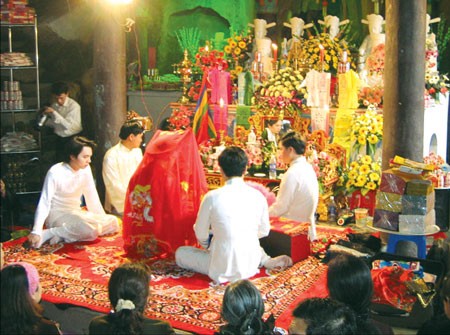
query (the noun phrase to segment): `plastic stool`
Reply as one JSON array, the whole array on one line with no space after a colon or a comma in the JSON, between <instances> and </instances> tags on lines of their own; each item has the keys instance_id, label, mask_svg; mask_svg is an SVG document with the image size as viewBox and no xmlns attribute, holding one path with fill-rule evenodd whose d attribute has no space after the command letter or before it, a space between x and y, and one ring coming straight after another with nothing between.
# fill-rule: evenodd
<instances>
[{"instance_id":1,"label":"plastic stool","mask_svg":"<svg viewBox=\"0 0 450 335\"><path fill-rule=\"evenodd\" d=\"M398 241L404 240L409 241L416 243L418 251L418 258L426 259L426 236L424 235L407 235L393 234L389 234L389 236L387 246L387 250L386 250L388 253L395 254L396 246Z\"/></svg>"}]
</instances>

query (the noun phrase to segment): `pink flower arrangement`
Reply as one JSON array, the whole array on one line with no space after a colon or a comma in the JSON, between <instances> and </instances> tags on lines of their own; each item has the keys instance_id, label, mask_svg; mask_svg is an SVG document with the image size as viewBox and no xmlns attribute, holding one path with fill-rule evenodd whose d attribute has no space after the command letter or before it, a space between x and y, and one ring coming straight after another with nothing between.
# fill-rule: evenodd
<instances>
[{"instance_id":1,"label":"pink flower arrangement","mask_svg":"<svg viewBox=\"0 0 450 335\"><path fill-rule=\"evenodd\" d=\"M367 58L366 62L369 72L374 73L374 72L379 73L383 73L384 69L385 61L385 47L384 43L380 43L382 44L379 44L373 48L370 54Z\"/></svg>"},{"instance_id":2,"label":"pink flower arrangement","mask_svg":"<svg viewBox=\"0 0 450 335\"><path fill-rule=\"evenodd\" d=\"M379 108L382 104L383 98L383 87L379 86L374 86L376 87L363 87L358 94L358 97L360 104L366 107L370 105L378 106Z\"/></svg>"},{"instance_id":3,"label":"pink flower arrangement","mask_svg":"<svg viewBox=\"0 0 450 335\"><path fill-rule=\"evenodd\" d=\"M249 145L243 150L246 152L248 159L248 165L249 167L253 165L260 166L263 164L263 157L262 152L260 147L255 145Z\"/></svg>"},{"instance_id":4,"label":"pink flower arrangement","mask_svg":"<svg viewBox=\"0 0 450 335\"><path fill-rule=\"evenodd\" d=\"M276 198L275 194L263 185L259 183L250 181L246 181L246 184L254 188L262 193L266 199L268 204L268 206L270 206L275 202Z\"/></svg>"}]
</instances>

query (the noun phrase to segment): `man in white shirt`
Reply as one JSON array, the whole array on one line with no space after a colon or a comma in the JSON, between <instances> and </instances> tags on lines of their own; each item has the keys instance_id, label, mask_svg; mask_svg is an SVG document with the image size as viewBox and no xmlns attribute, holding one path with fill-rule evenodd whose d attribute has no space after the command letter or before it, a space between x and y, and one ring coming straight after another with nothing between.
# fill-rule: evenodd
<instances>
[{"instance_id":1,"label":"man in white shirt","mask_svg":"<svg viewBox=\"0 0 450 335\"><path fill-rule=\"evenodd\" d=\"M319 189L317 177L312 166L306 160L304 155L306 146L300 135L293 132L289 132L280 140L281 157L284 162L289 165L289 168L283 176L280 184L280 188L275 202L270 206L269 211L270 216L285 217L297 221L310 223L309 238L312 241L316 239L315 216L319 198Z\"/></svg>"},{"instance_id":2,"label":"man in white shirt","mask_svg":"<svg viewBox=\"0 0 450 335\"><path fill-rule=\"evenodd\" d=\"M228 147L219 156L219 164L222 176L225 181L225 185L206 194L201 204L194 229L198 242L204 249L186 246L177 249L175 257L178 266L207 275L216 283L230 282L251 277L258 273L261 266L268 268L283 267L293 265L290 257L284 255L273 258L269 257L260 246L259 239L268 235L270 230L267 201L260 192L246 184L243 179L246 170L248 159L244 151L237 147Z\"/></svg>"},{"instance_id":3,"label":"man in white shirt","mask_svg":"<svg viewBox=\"0 0 450 335\"><path fill-rule=\"evenodd\" d=\"M124 206L127 189L130 179L136 170L142 160L143 156L140 146L143 139L144 129L138 120L131 120L124 123L120 130L119 136L121 140L114 146L109 149L104 156L102 173L105 186L105 208L108 212L122 215L124 211Z\"/></svg>"},{"instance_id":4,"label":"man in white shirt","mask_svg":"<svg viewBox=\"0 0 450 335\"><path fill-rule=\"evenodd\" d=\"M95 143L83 137L77 136L69 141L66 147L66 159L62 162L56 164L51 167L46 176L34 220L34 225L28 239L32 247L38 248L48 240L52 245L61 242L89 241L94 240L99 236L115 232L119 229L118 220L115 216L106 214L101 204L95 185L90 165L92 155ZM80 204L81 196L84 196L88 210L81 209ZM45 224L47 229L43 229Z\"/></svg>"},{"instance_id":5,"label":"man in white shirt","mask_svg":"<svg viewBox=\"0 0 450 335\"><path fill-rule=\"evenodd\" d=\"M50 117L45 124L50 127L53 128L54 132L58 137L56 144L56 152L57 162L61 161L64 156L64 148L70 138L82 132L81 110L80 105L74 100L68 96L69 86L63 82L58 82L53 84L51 90L55 100L50 107L45 108L44 113Z\"/></svg>"}]
</instances>

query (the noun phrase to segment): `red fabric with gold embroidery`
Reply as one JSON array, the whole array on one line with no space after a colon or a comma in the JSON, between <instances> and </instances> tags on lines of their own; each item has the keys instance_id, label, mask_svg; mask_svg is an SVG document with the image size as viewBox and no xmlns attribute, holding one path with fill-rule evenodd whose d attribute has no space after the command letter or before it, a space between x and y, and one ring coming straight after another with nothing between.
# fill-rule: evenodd
<instances>
[{"instance_id":1,"label":"red fabric with gold embroidery","mask_svg":"<svg viewBox=\"0 0 450 335\"><path fill-rule=\"evenodd\" d=\"M390 305L402 310L409 312L412 310L413 306L416 301L416 297L409 292L405 282L410 281L413 279L414 274L412 270L406 270L398 266L388 266L380 269L372 269L371 272L374 285L374 293L372 302Z\"/></svg>"},{"instance_id":2,"label":"red fabric with gold embroidery","mask_svg":"<svg viewBox=\"0 0 450 335\"><path fill-rule=\"evenodd\" d=\"M123 224L124 249L129 255L151 257L162 257L175 251L181 245L196 245L196 240L193 228L202 197L207 191L206 179L198 151L198 147L192 129L171 132L158 130L148 145L142 161L130 181L126 197Z\"/></svg>"}]
</instances>

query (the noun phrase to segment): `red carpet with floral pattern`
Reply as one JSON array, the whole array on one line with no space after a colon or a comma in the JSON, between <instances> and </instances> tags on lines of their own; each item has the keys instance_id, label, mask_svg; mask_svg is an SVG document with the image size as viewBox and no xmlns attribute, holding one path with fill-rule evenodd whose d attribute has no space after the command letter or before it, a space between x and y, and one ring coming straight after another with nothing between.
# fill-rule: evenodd
<instances>
[{"instance_id":1,"label":"red carpet with floral pattern","mask_svg":"<svg viewBox=\"0 0 450 335\"><path fill-rule=\"evenodd\" d=\"M99 238L95 241L52 246L46 244L40 251L23 247L26 238L4 243L5 259L6 263L17 261L26 261L35 265L39 271L43 288L43 299L50 302L71 304L106 313L110 308L107 290L107 283L112 270L122 263L130 261L124 255L122 238L120 234ZM149 263L152 269L151 294L146 312L147 317L168 320L174 328L204 334L211 334L221 325L220 308L225 285L213 286L207 276L193 273L177 267L173 259L163 259ZM323 282L325 267L316 257L310 257L279 273L263 270L251 280L260 290L265 301L266 317L272 314L277 318L277 326L287 329L290 321L290 312L297 302L309 296L324 296L326 292ZM319 240L312 245L312 251L322 250L330 241L345 237L345 232L339 229L318 227Z\"/></svg>"}]
</instances>

